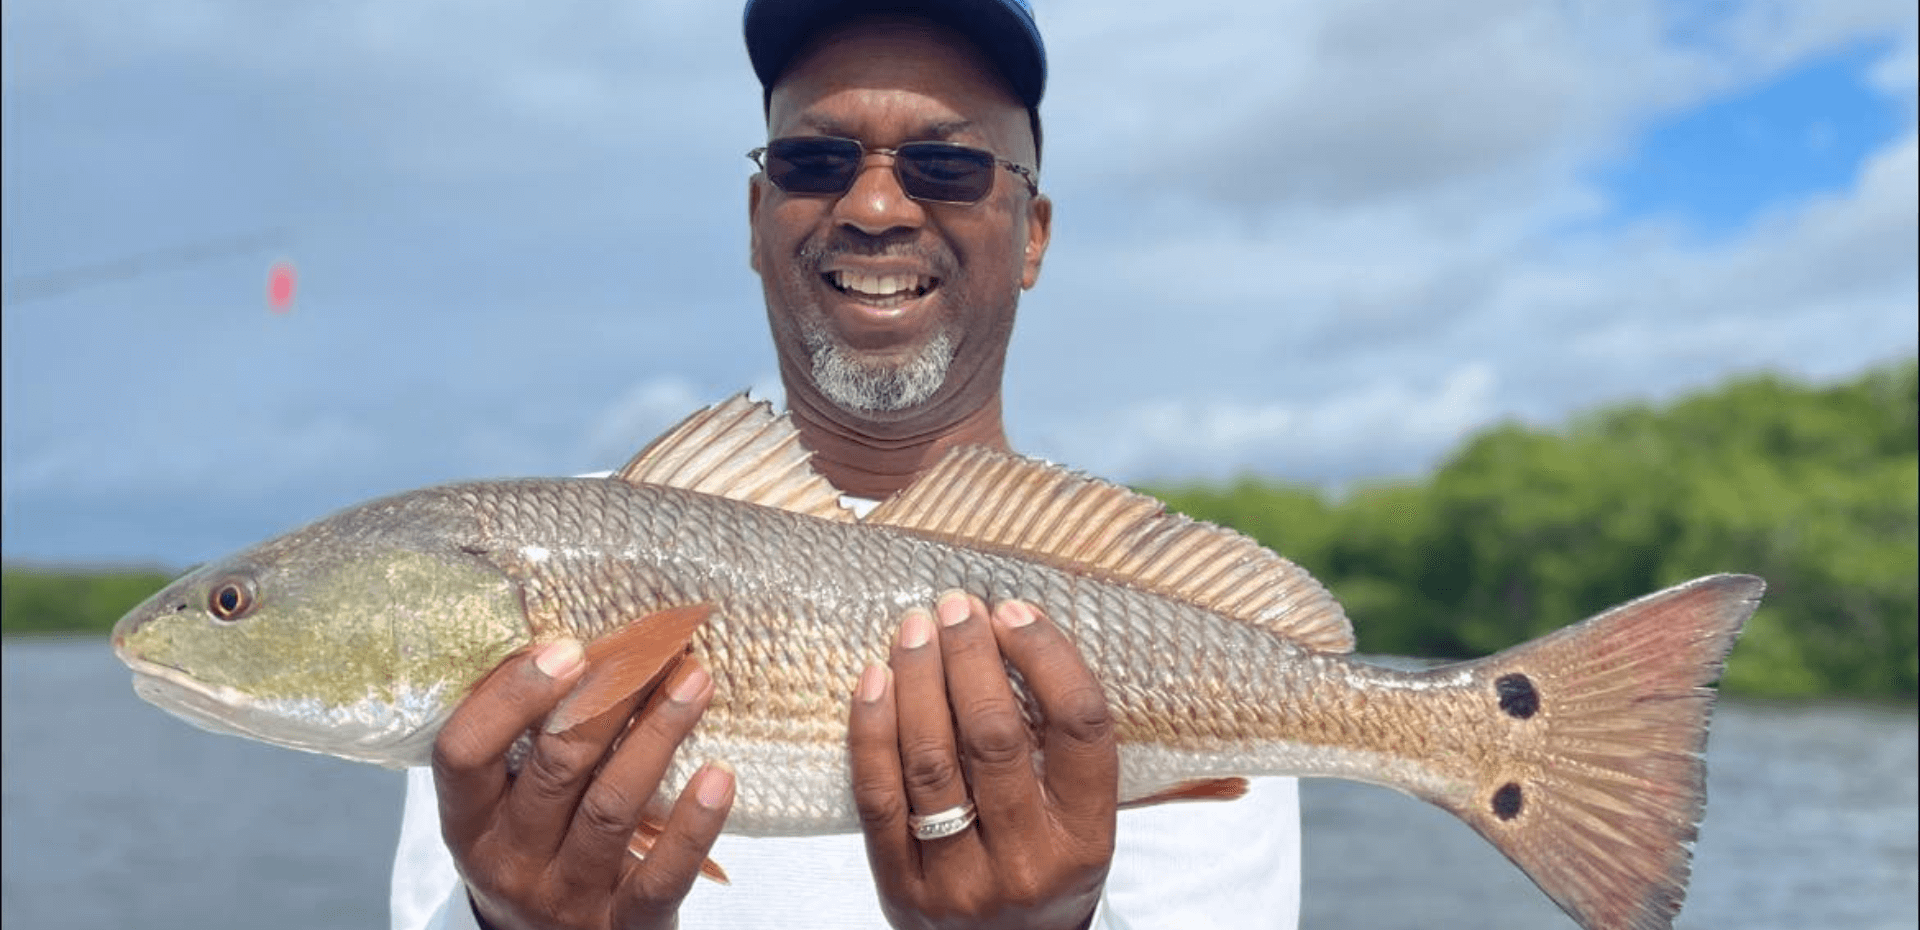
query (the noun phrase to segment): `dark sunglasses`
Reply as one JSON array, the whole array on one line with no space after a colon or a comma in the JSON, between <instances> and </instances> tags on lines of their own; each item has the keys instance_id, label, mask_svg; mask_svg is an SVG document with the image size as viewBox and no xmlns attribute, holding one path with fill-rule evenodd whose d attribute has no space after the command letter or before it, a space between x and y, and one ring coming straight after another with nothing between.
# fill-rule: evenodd
<instances>
[{"instance_id":1,"label":"dark sunglasses","mask_svg":"<svg viewBox=\"0 0 1920 930\"><path fill-rule=\"evenodd\" d=\"M917 201L946 204L974 204L993 190L996 166L1006 168L1025 181L1031 194L1038 191L1030 169L984 150L942 142L910 142L894 148L868 148L857 140L821 136L781 138L746 153L784 193L800 195L839 195L850 189L868 154L892 155L894 173L905 195Z\"/></svg>"}]
</instances>

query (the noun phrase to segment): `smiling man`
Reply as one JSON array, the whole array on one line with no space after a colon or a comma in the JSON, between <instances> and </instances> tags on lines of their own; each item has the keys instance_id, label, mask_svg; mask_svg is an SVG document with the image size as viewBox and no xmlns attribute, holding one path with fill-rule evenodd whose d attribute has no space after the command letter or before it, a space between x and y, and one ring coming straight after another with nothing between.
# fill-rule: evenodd
<instances>
[{"instance_id":1,"label":"smiling man","mask_svg":"<svg viewBox=\"0 0 1920 930\"><path fill-rule=\"evenodd\" d=\"M557 735L539 732L517 776L505 761L514 742L562 699L583 673L578 646L561 642L506 666L474 691L442 732L432 769L413 772L395 877L394 925L401 928L904 927L1294 927L1298 904L1297 800L1292 779L1260 779L1241 801L1166 806L1116 815L1118 751L1101 689L1067 639L1031 606L952 596L904 615L887 663L864 672L849 707L849 755L863 835L757 839L720 835L735 786L725 766L708 766L685 787L644 861L624 849L672 754L712 697L712 680L696 669L666 683L667 698L643 716L603 719ZM1039 192L1039 103L1046 73L1041 37L1023 0L959 0L914 4L750 0L746 12L747 49L764 87L768 134L748 189L752 266L760 276L790 413L819 470L852 498L873 502L904 487L948 449L970 443L1005 449L1000 381L1021 291L1036 284L1051 232L1052 203ZM1036 697L1043 722L1034 733L1012 695L1010 665ZM731 888L694 880L708 854L732 874Z\"/></svg>"},{"instance_id":2,"label":"smiling man","mask_svg":"<svg viewBox=\"0 0 1920 930\"><path fill-rule=\"evenodd\" d=\"M770 323L792 414L826 476L847 492L878 498L897 490L948 447L966 442L1006 447L1000 412L1001 377L1020 291L1036 283L1051 231L1051 202L1037 191L1037 120L1002 73L963 32L923 21L865 17L861 26L807 33L794 4L760 13L769 3L750 7L749 29L760 26L755 66L768 86L769 145L756 153L767 168L749 188L753 267L762 276ZM1029 95L1037 105L1040 61L1037 33L1032 33ZM778 60L797 34L808 37L784 68Z\"/></svg>"}]
</instances>

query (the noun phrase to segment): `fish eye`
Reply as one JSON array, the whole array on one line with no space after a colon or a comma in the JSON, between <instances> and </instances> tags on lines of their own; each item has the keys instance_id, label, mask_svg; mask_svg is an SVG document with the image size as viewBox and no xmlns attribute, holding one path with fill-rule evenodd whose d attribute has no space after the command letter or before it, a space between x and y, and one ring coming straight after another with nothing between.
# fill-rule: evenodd
<instances>
[{"instance_id":1,"label":"fish eye","mask_svg":"<svg viewBox=\"0 0 1920 930\"><path fill-rule=\"evenodd\" d=\"M245 578L229 578L218 583L211 589L208 600L208 609L218 621L231 622L239 620L254 608L256 600L251 583Z\"/></svg>"}]
</instances>

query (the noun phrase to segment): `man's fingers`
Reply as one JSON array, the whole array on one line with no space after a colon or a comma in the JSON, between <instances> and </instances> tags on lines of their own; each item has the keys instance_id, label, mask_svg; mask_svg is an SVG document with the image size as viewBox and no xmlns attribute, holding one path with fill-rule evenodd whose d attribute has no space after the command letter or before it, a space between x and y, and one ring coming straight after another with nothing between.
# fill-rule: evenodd
<instances>
[{"instance_id":1,"label":"man's fingers","mask_svg":"<svg viewBox=\"0 0 1920 930\"><path fill-rule=\"evenodd\" d=\"M491 811L507 788L506 754L520 736L537 723L568 691L583 669L583 649L578 641L564 638L507 661L481 681L457 708L436 739L432 761L444 835L457 849L471 844L488 825Z\"/></svg>"},{"instance_id":2,"label":"man's fingers","mask_svg":"<svg viewBox=\"0 0 1920 930\"><path fill-rule=\"evenodd\" d=\"M931 614L917 607L906 612L892 654L893 681L899 757L907 802L914 813L923 814L952 807L966 800L966 790L957 759L951 716L946 698L941 657Z\"/></svg>"},{"instance_id":3,"label":"man's fingers","mask_svg":"<svg viewBox=\"0 0 1920 930\"><path fill-rule=\"evenodd\" d=\"M942 650L934 618L918 607L905 613L892 658L901 769L908 807L913 815L927 816L957 808L972 800L959 756L948 696ZM930 872L960 842L952 837L920 842L919 851ZM957 616L964 617L972 608L967 597L956 592L943 597L936 607L942 624Z\"/></svg>"},{"instance_id":4,"label":"man's fingers","mask_svg":"<svg viewBox=\"0 0 1920 930\"><path fill-rule=\"evenodd\" d=\"M856 686L849 722L849 747L854 797L874 874L882 881L903 873L908 866L917 863L907 825L908 810L903 785L892 674L887 666L873 665L865 670Z\"/></svg>"},{"instance_id":5,"label":"man's fingers","mask_svg":"<svg viewBox=\"0 0 1920 930\"><path fill-rule=\"evenodd\" d=\"M977 597L955 594L943 597L937 608L941 626L940 638L949 701L953 709L966 776L979 810L983 838L995 850L1023 848L1045 833L1046 823L1042 792L1033 770L1034 739L1011 684L985 604Z\"/></svg>"},{"instance_id":6,"label":"man's fingers","mask_svg":"<svg viewBox=\"0 0 1920 930\"><path fill-rule=\"evenodd\" d=\"M622 734L644 694L636 692L610 705L607 711L558 733L536 732L532 745L501 806L498 821L503 843L547 858L557 853L570 829L581 798L615 742ZM593 687L594 670L590 667L575 688Z\"/></svg>"},{"instance_id":7,"label":"man's fingers","mask_svg":"<svg viewBox=\"0 0 1920 930\"><path fill-rule=\"evenodd\" d=\"M634 862L626 867L626 878L616 892L613 927L650 926L673 915L699 875L702 865L722 829L735 796L736 780L733 770L724 763L708 763L691 778L643 862Z\"/></svg>"},{"instance_id":8,"label":"man's fingers","mask_svg":"<svg viewBox=\"0 0 1920 930\"><path fill-rule=\"evenodd\" d=\"M580 864L563 870L587 888L606 888L625 866L623 854L669 767L676 749L693 729L714 693L711 675L690 659L672 672L648 707L641 711L582 796L556 861Z\"/></svg>"},{"instance_id":9,"label":"man's fingers","mask_svg":"<svg viewBox=\"0 0 1920 930\"><path fill-rule=\"evenodd\" d=\"M1103 691L1076 648L1058 627L1031 605L1012 600L998 605L992 623L1002 653L1020 674L1039 705L1045 721L1041 737L1047 792L1061 814L1078 819L1112 821L1117 793L1119 766L1114 722Z\"/></svg>"}]
</instances>

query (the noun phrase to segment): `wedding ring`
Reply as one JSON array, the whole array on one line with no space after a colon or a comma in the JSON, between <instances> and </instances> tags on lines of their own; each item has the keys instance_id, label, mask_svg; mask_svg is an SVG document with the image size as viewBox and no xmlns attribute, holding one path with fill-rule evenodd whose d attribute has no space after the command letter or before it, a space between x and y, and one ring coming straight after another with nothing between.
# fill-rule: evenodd
<instances>
[{"instance_id":1,"label":"wedding ring","mask_svg":"<svg viewBox=\"0 0 1920 930\"><path fill-rule=\"evenodd\" d=\"M948 837L966 830L976 819L976 807L970 800L957 806L925 816L909 815L908 823L916 839L924 841Z\"/></svg>"}]
</instances>

